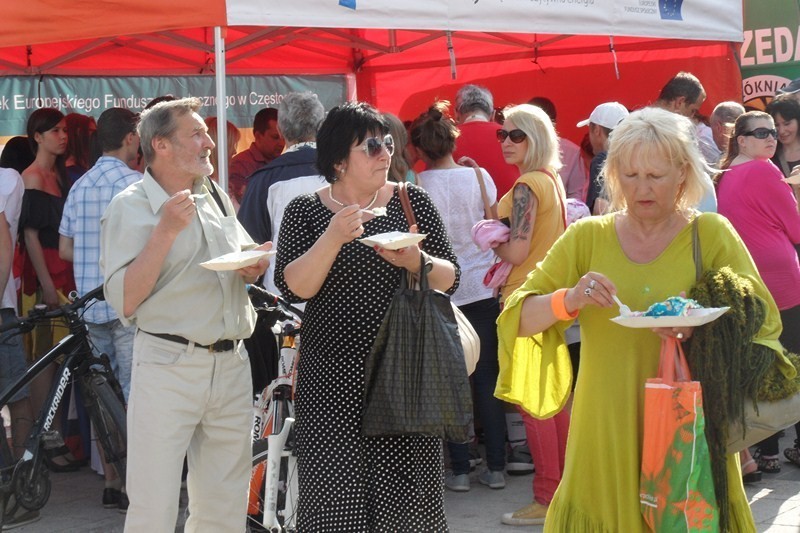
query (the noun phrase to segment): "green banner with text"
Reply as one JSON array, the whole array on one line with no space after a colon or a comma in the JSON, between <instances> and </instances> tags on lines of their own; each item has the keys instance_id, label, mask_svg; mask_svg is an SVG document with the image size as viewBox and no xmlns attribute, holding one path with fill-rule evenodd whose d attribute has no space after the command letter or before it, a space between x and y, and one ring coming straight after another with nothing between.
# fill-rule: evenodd
<instances>
[{"instance_id":1,"label":"green banner with text","mask_svg":"<svg viewBox=\"0 0 800 533\"><path fill-rule=\"evenodd\" d=\"M742 76L743 102L748 109L763 110L766 105L774 96L776 91L800 76L800 0L744 0L744 36L740 56Z\"/></svg>"},{"instance_id":2,"label":"green banner with text","mask_svg":"<svg viewBox=\"0 0 800 533\"><path fill-rule=\"evenodd\" d=\"M106 108L123 107L139 113L154 97L169 94L179 97L192 96L200 98L203 104L200 114L204 116L216 116L216 101L215 80L212 76L159 77L9 77L0 77L0 137L25 134L27 118L33 110L44 107L57 108L65 114L73 112L98 117ZM255 113L265 107L277 107L284 95L290 92L309 91L316 93L327 110L347 100L347 79L342 75L324 76L227 76L226 81L227 93L225 103L227 119L240 128L250 128Z\"/></svg>"}]
</instances>

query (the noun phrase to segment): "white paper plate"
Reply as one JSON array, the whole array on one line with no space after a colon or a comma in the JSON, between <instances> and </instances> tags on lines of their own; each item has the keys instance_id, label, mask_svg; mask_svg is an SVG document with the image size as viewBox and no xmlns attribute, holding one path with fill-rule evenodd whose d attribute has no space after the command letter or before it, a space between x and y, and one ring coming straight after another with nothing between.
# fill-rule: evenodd
<instances>
[{"instance_id":1,"label":"white paper plate","mask_svg":"<svg viewBox=\"0 0 800 533\"><path fill-rule=\"evenodd\" d=\"M247 251L232 252L199 264L204 268L215 271L226 271L235 270L256 264L261 258L273 255L277 252L273 250L264 251L262 250L251 250Z\"/></svg>"},{"instance_id":2,"label":"white paper plate","mask_svg":"<svg viewBox=\"0 0 800 533\"><path fill-rule=\"evenodd\" d=\"M710 308L694 309L690 310L688 316L663 316L659 317L641 316L618 316L610 320L622 326L633 328L679 327L696 327L711 322L719 317L730 309L729 307L722 307L720 308Z\"/></svg>"},{"instance_id":3,"label":"white paper plate","mask_svg":"<svg viewBox=\"0 0 800 533\"><path fill-rule=\"evenodd\" d=\"M410 246L423 240L427 234L418 234L395 231L393 231L359 239L360 242L370 247L375 246L390 250L395 250Z\"/></svg>"}]
</instances>

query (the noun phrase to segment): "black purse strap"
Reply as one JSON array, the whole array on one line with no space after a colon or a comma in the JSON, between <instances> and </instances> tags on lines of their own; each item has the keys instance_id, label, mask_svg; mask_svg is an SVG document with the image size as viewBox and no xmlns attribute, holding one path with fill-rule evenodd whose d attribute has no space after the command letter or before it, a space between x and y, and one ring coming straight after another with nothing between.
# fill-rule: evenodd
<instances>
[{"instance_id":1,"label":"black purse strap","mask_svg":"<svg viewBox=\"0 0 800 533\"><path fill-rule=\"evenodd\" d=\"M697 215L692 222L692 236L693 256L696 272L696 281L698 282L701 280L703 273L702 254L699 235L698 222L700 215Z\"/></svg>"}]
</instances>

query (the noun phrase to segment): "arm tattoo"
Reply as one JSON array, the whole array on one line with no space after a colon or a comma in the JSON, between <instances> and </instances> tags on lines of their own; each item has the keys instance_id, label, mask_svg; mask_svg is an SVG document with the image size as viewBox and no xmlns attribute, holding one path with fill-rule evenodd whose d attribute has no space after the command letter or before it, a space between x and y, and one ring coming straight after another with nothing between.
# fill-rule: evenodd
<instances>
[{"instance_id":1,"label":"arm tattoo","mask_svg":"<svg viewBox=\"0 0 800 533\"><path fill-rule=\"evenodd\" d=\"M514 187L513 196L513 202L511 222L510 240L527 240L532 229L531 220L532 198L533 194L531 190L527 185L519 184Z\"/></svg>"}]
</instances>

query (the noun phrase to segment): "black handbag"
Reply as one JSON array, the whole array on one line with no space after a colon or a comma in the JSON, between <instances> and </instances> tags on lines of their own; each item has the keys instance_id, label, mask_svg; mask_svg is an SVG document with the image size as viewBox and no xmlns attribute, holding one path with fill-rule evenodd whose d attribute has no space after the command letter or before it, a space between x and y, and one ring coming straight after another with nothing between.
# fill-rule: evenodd
<instances>
[{"instance_id":1,"label":"black handbag","mask_svg":"<svg viewBox=\"0 0 800 533\"><path fill-rule=\"evenodd\" d=\"M429 287L426 271L423 267L420 272L419 291L409 287L405 276L401 276L401 283L387 311L366 363L365 395L362 425L362 433L368 437L418 434L436 436L457 442L467 441L468 426L472 419L471 391L456 319L448 296Z\"/></svg>"}]
</instances>

